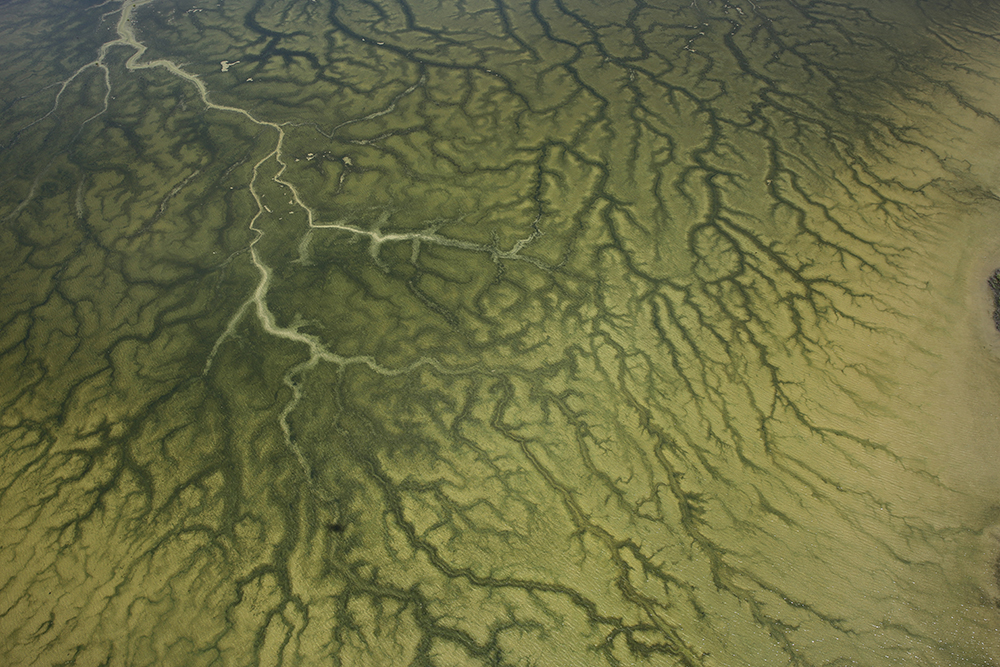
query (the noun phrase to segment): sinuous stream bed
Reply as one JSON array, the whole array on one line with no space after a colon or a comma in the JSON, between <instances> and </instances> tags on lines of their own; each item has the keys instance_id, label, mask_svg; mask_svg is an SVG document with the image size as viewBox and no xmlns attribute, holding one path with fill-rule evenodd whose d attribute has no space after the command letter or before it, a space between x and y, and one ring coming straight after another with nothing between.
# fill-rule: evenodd
<instances>
[{"instance_id":1,"label":"sinuous stream bed","mask_svg":"<svg viewBox=\"0 0 1000 667\"><path fill-rule=\"evenodd\" d=\"M1000 344L990 280L1000 261L1000 8L977 0L203 0L0 0L0 651L5 665L686 666L1000 665Z\"/></svg>"}]
</instances>

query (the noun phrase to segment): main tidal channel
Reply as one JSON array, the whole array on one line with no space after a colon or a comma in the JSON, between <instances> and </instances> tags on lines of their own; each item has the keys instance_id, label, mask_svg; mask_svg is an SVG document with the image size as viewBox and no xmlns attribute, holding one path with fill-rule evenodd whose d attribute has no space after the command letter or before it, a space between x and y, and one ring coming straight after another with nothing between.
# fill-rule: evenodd
<instances>
[{"instance_id":1,"label":"main tidal channel","mask_svg":"<svg viewBox=\"0 0 1000 667\"><path fill-rule=\"evenodd\" d=\"M0 0L0 661L9 666L839 667L1000 666L1000 279L990 280L1000 266L1000 7L976 0L105 0Z\"/></svg>"}]
</instances>

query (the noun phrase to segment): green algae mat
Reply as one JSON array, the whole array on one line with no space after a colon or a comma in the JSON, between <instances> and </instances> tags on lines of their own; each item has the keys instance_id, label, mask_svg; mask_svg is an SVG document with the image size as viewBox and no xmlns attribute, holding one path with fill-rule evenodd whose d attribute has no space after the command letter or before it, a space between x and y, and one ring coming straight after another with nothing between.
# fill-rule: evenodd
<instances>
[{"instance_id":1,"label":"green algae mat","mask_svg":"<svg viewBox=\"0 0 1000 667\"><path fill-rule=\"evenodd\" d=\"M995 322L1000 268L1000 7L972 0L0 0L0 661L5 665L459 667L1000 666L1000 333Z\"/></svg>"}]
</instances>

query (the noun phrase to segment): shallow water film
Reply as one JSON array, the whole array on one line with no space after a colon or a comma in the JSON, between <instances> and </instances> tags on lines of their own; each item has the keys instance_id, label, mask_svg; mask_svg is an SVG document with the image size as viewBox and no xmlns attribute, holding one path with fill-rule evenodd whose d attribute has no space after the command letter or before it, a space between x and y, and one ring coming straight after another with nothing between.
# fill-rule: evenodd
<instances>
[{"instance_id":1,"label":"shallow water film","mask_svg":"<svg viewBox=\"0 0 1000 667\"><path fill-rule=\"evenodd\" d=\"M4 665L683 666L1000 665L1000 336L993 316L1000 292L1000 176L1000 10L994 3L856 0L206 0L5 0L0 3L0 647Z\"/></svg>"}]
</instances>

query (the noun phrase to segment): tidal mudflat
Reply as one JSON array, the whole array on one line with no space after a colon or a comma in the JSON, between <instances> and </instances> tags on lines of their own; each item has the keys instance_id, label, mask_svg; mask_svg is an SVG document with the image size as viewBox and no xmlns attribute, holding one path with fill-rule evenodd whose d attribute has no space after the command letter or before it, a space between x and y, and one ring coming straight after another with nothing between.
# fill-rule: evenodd
<instances>
[{"instance_id":1,"label":"tidal mudflat","mask_svg":"<svg viewBox=\"0 0 1000 667\"><path fill-rule=\"evenodd\" d=\"M0 1L0 652L6 665L685 666L979 666L1000 664L1000 344L990 280L1000 261L1000 9L981 1L607 0L240 0Z\"/></svg>"}]
</instances>

